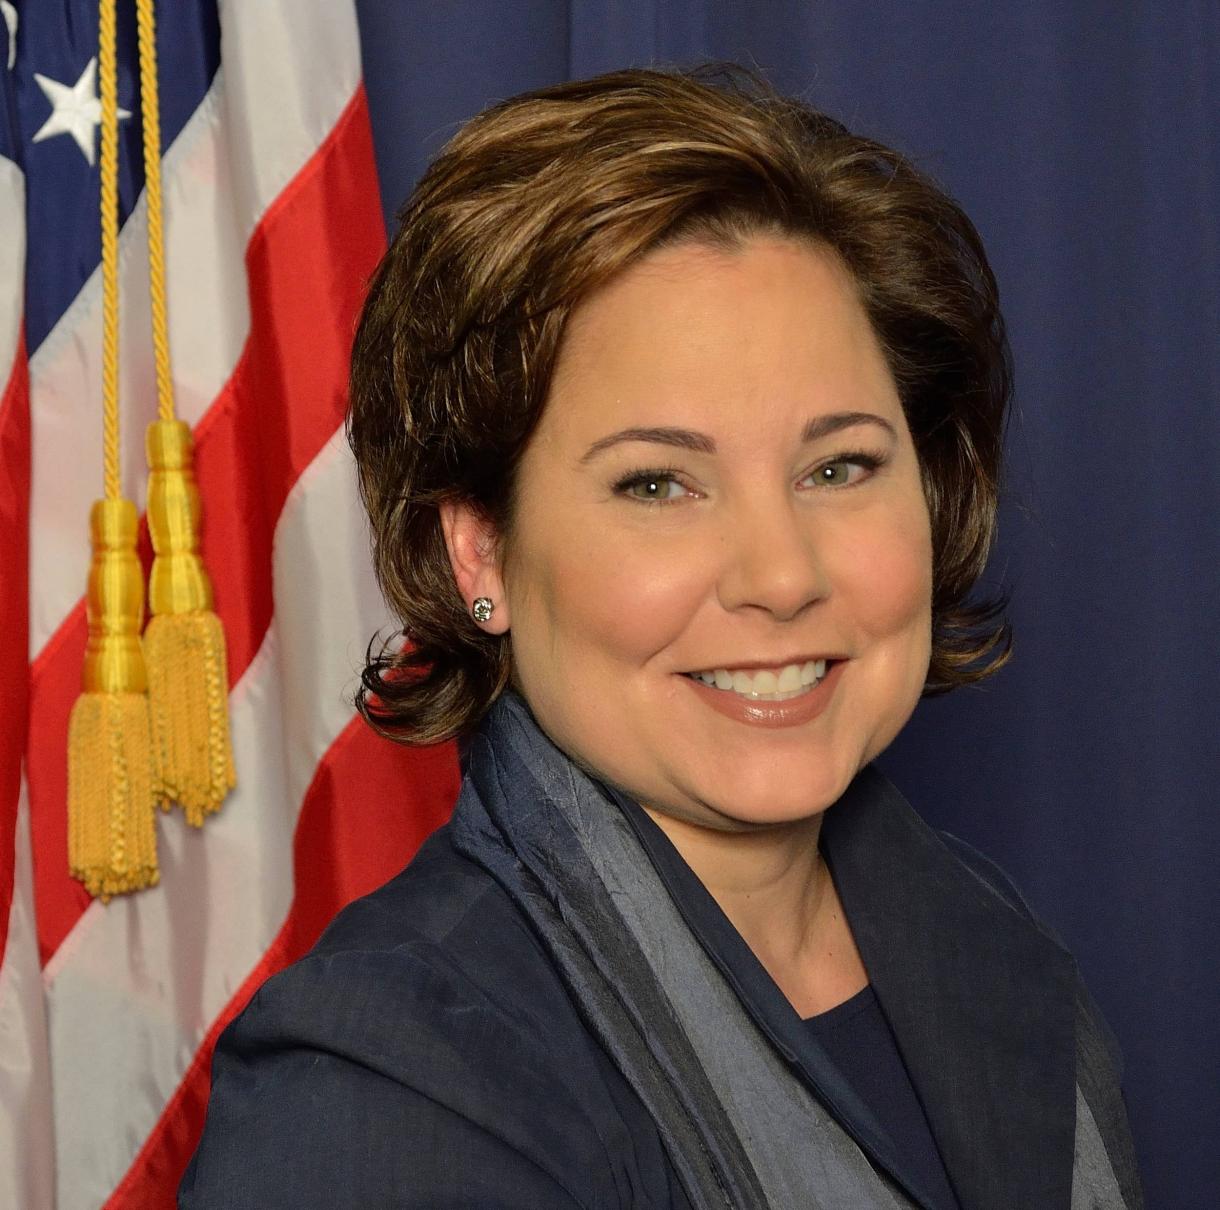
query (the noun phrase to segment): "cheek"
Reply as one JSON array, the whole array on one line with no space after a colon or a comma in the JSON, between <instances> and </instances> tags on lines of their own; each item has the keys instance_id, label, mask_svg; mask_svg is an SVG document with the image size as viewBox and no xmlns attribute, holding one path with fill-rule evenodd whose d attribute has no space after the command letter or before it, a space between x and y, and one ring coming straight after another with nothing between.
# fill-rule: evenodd
<instances>
[{"instance_id":1,"label":"cheek","mask_svg":"<svg viewBox=\"0 0 1220 1210\"><path fill-rule=\"evenodd\" d=\"M531 535L530 547L520 551L513 581L512 625L524 659L545 652L572 668L579 664L611 666L619 675L641 667L683 633L705 590L706 562L693 557L688 544L677 544L671 549L656 549L630 529L617 533L605 526L582 525L574 515L559 519L553 515L522 529Z\"/></svg>"},{"instance_id":2,"label":"cheek","mask_svg":"<svg viewBox=\"0 0 1220 1210\"><path fill-rule=\"evenodd\" d=\"M879 641L909 639L922 649L910 652L915 659L925 658L921 650L930 645L932 578L932 555L930 531L926 510L922 506L898 511L877 519L867 540L859 544L841 579L851 599L853 615L859 627L869 638Z\"/></svg>"}]
</instances>

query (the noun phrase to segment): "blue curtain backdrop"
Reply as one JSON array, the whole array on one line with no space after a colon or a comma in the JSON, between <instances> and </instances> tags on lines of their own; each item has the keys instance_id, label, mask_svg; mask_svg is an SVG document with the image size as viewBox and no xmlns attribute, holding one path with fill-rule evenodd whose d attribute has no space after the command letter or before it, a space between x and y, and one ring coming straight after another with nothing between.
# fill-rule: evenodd
<instances>
[{"instance_id":1,"label":"blue curtain backdrop","mask_svg":"<svg viewBox=\"0 0 1220 1210\"><path fill-rule=\"evenodd\" d=\"M990 685L926 703L882 763L928 820L972 841L1002 864L1073 950L1126 1055L1125 1088L1151 1210L1213 1210L1220 1197L1220 873L1220 451L1220 6L1212 0L1149 5L1099 0L1023 0L1013 5L925 0L789 0L745 5L734 0L452 0L446 3L363 0L360 9L369 97L388 217L454 127L488 103L518 91L623 66L728 58L761 67L776 85L903 149L951 190L981 229L999 279L1015 352L1018 386L1000 545L989 574L1012 588L1017 659Z\"/></svg>"}]
</instances>

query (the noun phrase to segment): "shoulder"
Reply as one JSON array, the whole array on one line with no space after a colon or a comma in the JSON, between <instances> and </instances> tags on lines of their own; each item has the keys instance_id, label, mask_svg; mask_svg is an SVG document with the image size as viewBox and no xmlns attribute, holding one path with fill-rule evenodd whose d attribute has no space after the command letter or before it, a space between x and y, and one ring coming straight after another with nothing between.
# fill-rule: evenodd
<instances>
[{"instance_id":1,"label":"shoulder","mask_svg":"<svg viewBox=\"0 0 1220 1210\"><path fill-rule=\"evenodd\" d=\"M936 828L936 835L976 879L1006 903L1062 944L1049 927L1036 915L1010 875L995 861L971 844L947 831Z\"/></svg>"},{"instance_id":2,"label":"shoulder","mask_svg":"<svg viewBox=\"0 0 1220 1210\"><path fill-rule=\"evenodd\" d=\"M617 1205L607 1150L617 1125L598 1108L614 1099L597 1093L602 1074L593 1048L549 962L518 911L490 876L455 852L442 828L398 878L343 910L307 957L267 981L218 1043L205 1134L182 1186L182 1206L432 1205L455 1198L462 1204L585 1206Z\"/></svg>"},{"instance_id":3,"label":"shoulder","mask_svg":"<svg viewBox=\"0 0 1220 1210\"><path fill-rule=\"evenodd\" d=\"M1009 874L994 860L966 841L946 831L937 829L937 835L973 876L1066 952L1071 952L1059 933L1043 918L1034 911ZM1124 1060L1119 1042L1090 992L1073 957L1076 974L1075 987L1078 1042L1083 1046L1092 1040L1111 1065L1115 1080L1121 1082Z\"/></svg>"},{"instance_id":4,"label":"shoulder","mask_svg":"<svg viewBox=\"0 0 1220 1210\"><path fill-rule=\"evenodd\" d=\"M496 1029L511 1030L518 1045L551 1037L559 1004L554 993L562 990L550 962L520 913L489 874L460 855L449 842L448 827L431 835L409 866L389 883L344 908L305 957L267 981L252 999L245 1025L266 1034L284 1027L339 1048L375 1050L387 1068L401 1061L418 1071L418 1056L403 1053L403 1024L408 1021L416 1038L437 1030L460 1036L462 1015L481 1017L475 1036L453 1038L473 1055L494 1049Z\"/></svg>"}]
</instances>

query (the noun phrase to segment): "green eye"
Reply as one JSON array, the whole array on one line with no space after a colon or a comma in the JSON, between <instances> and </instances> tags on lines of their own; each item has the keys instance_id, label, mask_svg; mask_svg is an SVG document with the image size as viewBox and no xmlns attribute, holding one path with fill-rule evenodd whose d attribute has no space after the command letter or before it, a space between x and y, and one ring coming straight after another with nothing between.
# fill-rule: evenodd
<instances>
[{"instance_id":1,"label":"green eye","mask_svg":"<svg viewBox=\"0 0 1220 1210\"><path fill-rule=\"evenodd\" d=\"M678 498L683 494L682 485L671 475L648 473L633 478L622 484L620 490L630 498L645 502L662 502Z\"/></svg>"},{"instance_id":2,"label":"green eye","mask_svg":"<svg viewBox=\"0 0 1220 1210\"><path fill-rule=\"evenodd\" d=\"M810 476L815 486L834 487L852 486L870 477L885 461L883 456L861 452L839 457L823 464L812 472Z\"/></svg>"}]
</instances>

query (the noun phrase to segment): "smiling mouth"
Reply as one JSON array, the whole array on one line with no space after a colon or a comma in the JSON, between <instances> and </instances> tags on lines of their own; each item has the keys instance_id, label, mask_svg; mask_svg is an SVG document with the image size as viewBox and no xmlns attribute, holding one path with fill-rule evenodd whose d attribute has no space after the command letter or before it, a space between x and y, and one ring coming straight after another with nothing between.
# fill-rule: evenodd
<instances>
[{"instance_id":1,"label":"smiling mouth","mask_svg":"<svg viewBox=\"0 0 1220 1210\"><path fill-rule=\"evenodd\" d=\"M775 668L748 670L720 668L682 674L716 689L753 701L783 701L799 697L812 692L838 660L818 659L798 664L790 664Z\"/></svg>"}]
</instances>

